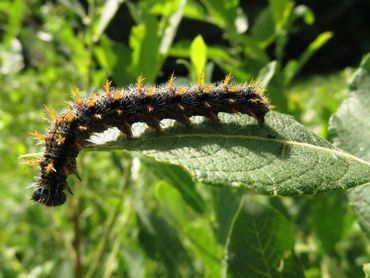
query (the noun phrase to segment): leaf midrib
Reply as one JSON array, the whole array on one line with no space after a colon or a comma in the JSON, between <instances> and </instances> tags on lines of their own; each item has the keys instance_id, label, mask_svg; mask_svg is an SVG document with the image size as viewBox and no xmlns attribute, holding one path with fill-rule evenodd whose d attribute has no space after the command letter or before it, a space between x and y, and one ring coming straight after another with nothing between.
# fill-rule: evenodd
<instances>
[{"instance_id":1,"label":"leaf midrib","mask_svg":"<svg viewBox=\"0 0 370 278\"><path fill-rule=\"evenodd\" d=\"M159 136L151 137L146 137L136 138L142 142L157 140L160 138L182 138L201 137L205 138L214 137L220 138L241 139L264 141L285 145L289 145L303 147L317 150L323 152L329 153L345 158L355 160L360 163L361 163L370 167L370 162L368 162L350 154L342 151L338 149L324 147L307 143L287 140L283 140L274 138L269 138L257 136L250 135L230 134L208 134L191 133L187 134L174 134L166 135L164 134ZM104 144L99 147L110 149L116 149L118 145L112 145L114 144L107 142L109 143ZM95 145L91 148L95 148L100 145Z\"/></svg>"},{"instance_id":2,"label":"leaf midrib","mask_svg":"<svg viewBox=\"0 0 370 278\"><path fill-rule=\"evenodd\" d=\"M266 271L265 273L267 277L272 277L272 274L268 263L267 258L265 255L265 250L264 250L257 226L255 221L252 221L252 228L255 234L257 241L257 245L258 243L260 253L264 264L266 269Z\"/></svg>"}]
</instances>

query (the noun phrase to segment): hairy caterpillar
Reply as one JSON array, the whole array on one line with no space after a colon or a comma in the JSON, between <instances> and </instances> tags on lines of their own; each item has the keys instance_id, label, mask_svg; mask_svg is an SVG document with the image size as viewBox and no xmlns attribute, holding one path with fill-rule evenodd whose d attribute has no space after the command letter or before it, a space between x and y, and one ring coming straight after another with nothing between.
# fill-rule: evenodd
<instances>
[{"instance_id":1,"label":"hairy caterpillar","mask_svg":"<svg viewBox=\"0 0 370 278\"><path fill-rule=\"evenodd\" d=\"M254 83L246 84L231 84L231 75L227 75L222 82L204 85L201 78L196 85L178 87L174 85L174 78L173 74L168 82L160 86L144 86L142 76L138 77L136 84L125 89L112 89L108 80L102 93L95 93L85 99L81 99L77 90L71 91L74 101L67 110L59 114L47 107L47 112L53 117L53 122L47 134L33 133L34 137L41 140L45 143L45 150L41 159L28 161L23 164L41 167L41 173L36 182L36 188L32 195L32 199L47 206L57 206L63 204L66 200L65 190L72 191L67 183L67 176L73 174L80 178L76 168L76 157L92 133L101 132L111 127L116 127L122 131L129 140L132 136L131 125L137 122L144 122L156 131L161 132L160 121L166 118L175 120L185 125L191 125L189 118L196 115L206 117L216 124L219 120L217 114L221 112L232 113L242 113L247 114L257 119L258 124L263 124L265 114L270 110L269 100L263 96L263 90Z\"/></svg>"}]
</instances>

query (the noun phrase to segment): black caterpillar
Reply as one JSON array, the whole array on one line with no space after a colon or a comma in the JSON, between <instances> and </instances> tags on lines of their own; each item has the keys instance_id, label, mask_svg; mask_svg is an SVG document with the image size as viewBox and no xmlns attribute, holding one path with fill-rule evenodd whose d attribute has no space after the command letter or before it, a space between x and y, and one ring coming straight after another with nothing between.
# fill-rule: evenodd
<instances>
[{"instance_id":1,"label":"black caterpillar","mask_svg":"<svg viewBox=\"0 0 370 278\"><path fill-rule=\"evenodd\" d=\"M229 75L221 82L204 86L200 80L197 85L177 87L173 84L175 77L172 75L168 83L157 87L143 86L143 77L139 77L135 86L130 86L125 89L113 89L107 80L104 91L81 100L77 90L72 90L74 101L67 110L58 115L51 109L47 108L48 113L52 116L53 122L47 134L43 135L36 132L32 133L37 139L41 139L45 144L45 150L41 159L29 161L23 164L41 167L41 175L36 181L36 188L32 195L32 199L47 206L55 206L62 205L66 200L65 189L72 193L67 183L67 176L73 174L80 178L76 168L76 157L92 133L101 132L111 127L116 127L122 131L129 140L132 136L131 124L142 121L159 133L161 131L160 124L161 119L173 119L187 126L191 124L189 118L196 115L204 116L216 123L220 122L217 115L219 112L234 113L242 113L247 114L257 119L258 124L263 124L265 115L271 107L267 98L263 96L263 90L253 83L247 84L230 84L231 76Z\"/></svg>"}]
</instances>

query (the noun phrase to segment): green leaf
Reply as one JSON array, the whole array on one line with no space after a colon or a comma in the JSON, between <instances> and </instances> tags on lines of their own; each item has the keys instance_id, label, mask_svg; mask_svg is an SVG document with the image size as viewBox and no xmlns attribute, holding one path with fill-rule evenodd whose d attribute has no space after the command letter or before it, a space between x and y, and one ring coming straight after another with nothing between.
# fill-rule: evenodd
<instances>
[{"instance_id":1,"label":"green leaf","mask_svg":"<svg viewBox=\"0 0 370 278\"><path fill-rule=\"evenodd\" d=\"M369 199L370 193L370 184L366 185L360 186L353 189L349 191L349 199L350 203L354 209L362 229L370 239L370 197Z\"/></svg>"},{"instance_id":2,"label":"green leaf","mask_svg":"<svg viewBox=\"0 0 370 278\"><path fill-rule=\"evenodd\" d=\"M201 35L198 35L193 41L191 44L190 49L190 58L194 68L195 72L195 76L196 78L200 78L205 71L206 67L207 57L207 47Z\"/></svg>"},{"instance_id":3,"label":"green leaf","mask_svg":"<svg viewBox=\"0 0 370 278\"><path fill-rule=\"evenodd\" d=\"M163 264L164 269L167 273L166 277L189 277L191 273L195 272L192 262L192 258L184 246L183 242L180 237L180 234L163 218L153 213L149 217L152 230L147 229L142 223L139 223L140 229L139 235L138 235L140 243L146 254L154 260L156 260L157 264Z\"/></svg>"},{"instance_id":4,"label":"green leaf","mask_svg":"<svg viewBox=\"0 0 370 278\"><path fill-rule=\"evenodd\" d=\"M180 5L180 2L184 2L184 0L162 0L160 1L152 1L142 2L140 6L143 9L150 9L150 13L157 15L162 15L160 16L168 17L175 13L178 9ZM186 2L186 0L185 0L185 4Z\"/></svg>"},{"instance_id":5,"label":"green leaf","mask_svg":"<svg viewBox=\"0 0 370 278\"><path fill-rule=\"evenodd\" d=\"M231 190L228 188L224 188L215 188L214 205L215 203L215 212L218 225L216 230L218 239L223 245L226 244L227 237L234 217L240 206L241 199L243 195L241 190Z\"/></svg>"},{"instance_id":6,"label":"green leaf","mask_svg":"<svg viewBox=\"0 0 370 278\"><path fill-rule=\"evenodd\" d=\"M249 72L247 72L243 69L243 65L238 57L231 56L229 53L229 50L224 47L213 47L207 46L207 57L211 60L215 62L225 72L231 72L235 79L243 81L251 79L252 77ZM169 55L174 57L187 58L190 56L190 42L186 41L181 41L174 44L169 51ZM261 55L267 56L261 49L257 49L258 53L256 53L255 49L250 49L249 47L248 51L251 50L252 54L260 60ZM266 62L265 60L260 62L264 64L268 63L268 59ZM248 38L244 43L249 44Z\"/></svg>"},{"instance_id":7,"label":"green leaf","mask_svg":"<svg viewBox=\"0 0 370 278\"><path fill-rule=\"evenodd\" d=\"M295 235L293 227L283 215L272 207L262 204L250 198L244 198L241 204L239 211L234 219L232 229L229 235L227 246L227 251L225 272L231 277L304 277L303 273L297 260L293 252Z\"/></svg>"},{"instance_id":8,"label":"green leaf","mask_svg":"<svg viewBox=\"0 0 370 278\"><path fill-rule=\"evenodd\" d=\"M146 134L146 124L137 124L133 130L135 136L134 140L116 140L119 134L115 129L109 131L100 136L91 137L92 142L99 145L89 147L98 150L121 149L137 152L157 160L182 166L198 181L232 187L241 187L255 193L274 195L290 195L309 194L338 189L344 189L368 183L370 182L370 163L334 148L326 141L306 129L290 117L276 112L270 112L265 116L266 123L264 127L258 127L254 118L244 115L219 114L222 124L216 126L212 125L201 117L193 117L193 128L188 128L177 124L170 120L162 120L163 132L160 136L150 132Z\"/></svg>"},{"instance_id":9,"label":"green leaf","mask_svg":"<svg viewBox=\"0 0 370 278\"><path fill-rule=\"evenodd\" d=\"M75 34L73 27L66 21L62 21L51 16L47 18L48 28L47 30L53 35L57 36L61 42L71 53L69 58L72 63L77 70L79 78L86 80L80 82L83 84L87 82L86 77L88 76L88 72L90 68L90 62L89 53L87 52L83 42L79 36ZM86 87L86 84L82 85Z\"/></svg>"},{"instance_id":10,"label":"green leaf","mask_svg":"<svg viewBox=\"0 0 370 278\"><path fill-rule=\"evenodd\" d=\"M260 70L258 75L257 80L263 87L267 87L267 86L275 74L278 66L277 61L274 60L269 63Z\"/></svg>"},{"instance_id":11,"label":"green leaf","mask_svg":"<svg viewBox=\"0 0 370 278\"><path fill-rule=\"evenodd\" d=\"M130 71L137 74L143 74L147 82L153 82L157 74L158 68L158 58L159 38L157 33L158 31L158 23L156 17L152 15L147 15L146 18L145 23L137 25L133 27L129 38L130 46L132 49L132 63L130 66Z\"/></svg>"},{"instance_id":12,"label":"green leaf","mask_svg":"<svg viewBox=\"0 0 370 278\"><path fill-rule=\"evenodd\" d=\"M245 47L244 52L246 56L256 60L257 61L264 65L268 63L269 63L270 60L267 54L261 46L254 40L248 36L246 35L241 36L240 38L243 43Z\"/></svg>"},{"instance_id":13,"label":"green leaf","mask_svg":"<svg viewBox=\"0 0 370 278\"><path fill-rule=\"evenodd\" d=\"M6 12L8 13L9 21L4 30L5 34L2 39L2 44L4 49L7 50L10 46L12 39L17 36L22 24L23 15L26 10L25 8L26 4L23 0L15 0L17 1L13 1Z\"/></svg>"},{"instance_id":14,"label":"green leaf","mask_svg":"<svg viewBox=\"0 0 370 278\"><path fill-rule=\"evenodd\" d=\"M289 89L287 93L289 104L288 102L289 111L302 123L308 128L324 138L328 137L329 118L334 114L347 95L347 85L344 74L334 73L327 75L313 75L309 77L295 81Z\"/></svg>"},{"instance_id":15,"label":"green leaf","mask_svg":"<svg viewBox=\"0 0 370 278\"><path fill-rule=\"evenodd\" d=\"M287 23L291 12L293 7L293 2L290 0L269 0L269 6L271 13L273 19L275 23L275 29L278 30L282 29Z\"/></svg>"},{"instance_id":16,"label":"green leaf","mask_svg":"<svg viewBox=\"0 0 370 278\"><path fill-rule=\"evenodd\" d=\"M110 40L107 36L103 35L100 39L100 45L94 48L94 53L97 60L100 65L104 71L105 75L107 74L112 77L115 82L118 86L123 86L135 79L135 76L128 70L128 66L131 62L131 51L127 46L122 43L117 42Z\"/></svg>"},{"instance_id":17,"label":"green leaf","mask_svg":"<svg viewBox=\"0 0 370 278\"><path fill-rule=\"evenodd\" d=\"M170 219L172 223L190 243L196 254L198 254L204 264L207 273L209 273L209 277L219 277L222 258L222 249L215 238L208 222L210 222L207 218L199 219L195 219L194 215L190 213L182 199L180 194L176 189L163 182L157 185L156 192L157 197L164 210L164 214L170 216L166 219Z\"/></svg>"},{"instance_id":18,"label":"green leaf","mask_svg":"<svg viewBox=\"0 0 370 278\"><path fill-rule=\"evenodd\" d=\"M369 278L370 276L370 263L367 263L363 265L363 271L365 274L365 278Z\"/></svg>"},{"instance_id":19,"label":"green leaf","mask_svg":"<svg viewBox=\"0 0 370 278\"><path fill-rule=\"evenodd\" d=\"M101 35L107 27L114 16L118 10L120 6L124 1L125 0L109 0L107 1L106 1L103 8L102 7L102 12L95 30L94 32L93 39L94 41L98 41Z\"/></svg>"},{"instance_id":20,"label":"green leaf","mask_svg":"<svg viewBox=\"0 0 370 278\"><path fill-rule=\"evenodd\" d=\"M315 17L313 12L312 11L308 6L303 5L299 5L295 7L293 13L295 17L300 18L298 17L303 17L304 22L308 25L312 25L315 21Z\"/></svg>"},{"instance_id":21,"label":"green leaf","mask_svg":"<svg viewBox=\"0 0 370 278\"><path fill-rule=\"evenodd\" d=\"M230 31L238 30L237 23L237 19L238 19L244 22L243 25L247 25L246 17L243 17L242 12L238 13L239 1L237 0L202 0L202 2L206 7L214 22L217 25L223 29Z\"/></svg>"},{"instance_id":22,"label":"green leaf","mask_svg":"<svg viewBox=\"0 0 370 278\"><path fill-rule=\"evenodd\" d=\"M167 56L169 50L172 44L176 34L179 25L182 19L184 11L186 4L187 0L180 0L175 11L171 12L171 15L169 16L167 25L163 32L162 39L160 43L159 50L160 54L164 56L164 57Z\"/></svg>"},{"instance_id":23,"label":"green leaf","mask_svg":"<svg viewBox=\"0 0 370 278\"><path fill-rule=\"evenodd\" d=\"M210 20L210 19L206 14L205 8L199 3L198 3L194 1L188 1L185 7L184 13L184 17L201 21L209 22Z\"/></svg>"},{"instance_id":24,"label":"green leaf","mask_svg":"<svg viewBox=\"0 0 370 278\"><path fill-rule=\"evenodd\" d=\"M370 161L370 146L369 141L370 131L369 127L370 121L370 70L370 53L365 59L360 68L356 72L352 78L349 95L348 99L344 101L336 113L330 120L330 134L333 140L334 144L351 153L368 161Z\"/></svg>"},{"instance_id":25,"label":"green leaf","mask_svg":"<svg viewBox=\"0 0 370 278\"><path fill-rule=\"evenodd\" d=\"M331 255L335 255L335 246L339 241L343 239L345 235L349 230L353 222L353 218L349 213L349 207L346 196L343 192L330 192L330 194L321 194L316 197L311 216L311 225L315 235L319 241L325 253Z\"/></svg>"},{"instance_id":26,"label":"green leaf","mask_svg":"<svg viewBox=\"0 0 370 278\"><path fill-rule=\"evenodd\" d=\"M289 84L290 82L298 73L308 61L322 46L326 44L327 41L333 37L333 33L331 32L323 32L312 42L310 44L301 55L298 60L294 60L294 59L289 61L283 71L284 76L284 80L286 84Z\"/></svg>"},{"instance_id":27,"label":"green leaf","mask_svg":"<svg viewBox=\"0 0 370 278\"><path fill-rule=\"evenodd\" d=\"M200 213L204 211L205 205L203 200L199 193L196 190L195 185L193 181L186 172L181 168L177 166L163 163L159 164L152 161L144 161L145 165L149 167L154 173L156 175L169 183L173 186L179 191L186 202L195 210Z\"/></svg>"},{"instance_id":28,"label":"green leaf","mask_svg":"<svg viewBox=\"0 0 370 278\"><path fill-rule=\"evenodd\" d=\"M335 115L330 119L329 133L335 145L348 152L370 162L370 145L369 141L370 135L370 83L370 53L363 61L360 67L354 75L351 83L349 97L342 104ZM361 225L366 234L370 237L370 184L353 189L349 193L349 199L359 219Z\"/></svg>"},{"instance_id":29,"label":"green leaf","mask_svg":"<svg viewBox=\"0 0 370 278\"><path fill-rule=\"evenodd\" d=\"M86 19L86 15L87 16L83 6L79 1L75 0L60 0L59 2L63 5L67 7L83 19Z\"/></svg>"},{"instance_id":30,"label":"green leaf","mask_svg":"<svg viewBox=\"0 0 370 278\"><path fill-rule=\"evenodd\" d=\"M156 186L156 197L161 205L164 209L165 215L170 216L165 218L172 220L171 222L175 224L174 226L179 230L183 229L188 224L190 220L189 213L187 213L187 208L180 193L173 187L169 184L165 182L161 181Z\"/></svg>"},{"instance_id":31,"label":"green leaf","mask_svg":"<svg viewBox=\"0 0 370 278\"><path fill-rule=\"evenodd\" d=\"M198 222L188 227L186 232L191 242L196 248L196 252L201 259L204 265L205 271L205 275L202 277L220 277L222 269L223 250L223 246L219 245L217 241L214 237L214 234L210 226L206 221L198 221Z\"/></svg>"},{"instance_id":32,"label":"green leaf","mask_svg":"<svg viewBox=\"0 0 370 278\"><path fill-rule=\"evenodd\" d=\"M252 28L252 31L253 39L257 41L261 46L261 47L265 48L273 41L275 34L274 23L272 18L271 13L269 8L264 8L258 15L254 24Z\"/></svg>"}]
</instances>

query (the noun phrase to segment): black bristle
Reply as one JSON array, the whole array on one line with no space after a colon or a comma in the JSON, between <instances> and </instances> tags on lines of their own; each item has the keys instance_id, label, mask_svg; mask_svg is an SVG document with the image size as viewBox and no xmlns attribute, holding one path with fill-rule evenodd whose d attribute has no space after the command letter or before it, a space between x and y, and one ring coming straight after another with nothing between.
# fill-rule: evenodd
<instances>
[{"instance_id":1,"label":"black bristle","mask_svg":"<svg viewBox=\"0 0 370 278\"><path fill-rule=\"evenodd\" d=\"M172 119L189 126L191 116L205 116L215 123L219 121L217 116L218 112L233 113L237 112L247 114L255 118L260 126L264 123L264 116L269 110L268 100L259 93L256 86L241 85L235 84L229 86L227 82L200 87L199 85L190 87L178 87L165 85L158 87L144 87L136 88L131 86L118 98L113 96L120 90L108 88L109 94L105 91L98 95L89 104L89 98L82 100L75 96L77 103L72 106L73 119L68 118L67 112L61 114L57 121L53 124L48 133L41 165L41 176L37 183L37 187L33 193L32 199L47 206L55 206L62 205L67 200L64 190L68 190L67 178L68 174L77 174L76 158L80 149L92 133L105 131L108 127L118 127L128 138L132 138L131 125L137 122L144 122L160 133L159 122L163 119Z\"/></svg>"}]
</instances>

